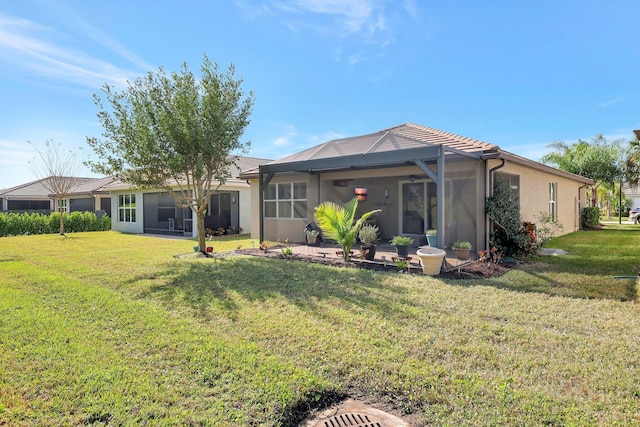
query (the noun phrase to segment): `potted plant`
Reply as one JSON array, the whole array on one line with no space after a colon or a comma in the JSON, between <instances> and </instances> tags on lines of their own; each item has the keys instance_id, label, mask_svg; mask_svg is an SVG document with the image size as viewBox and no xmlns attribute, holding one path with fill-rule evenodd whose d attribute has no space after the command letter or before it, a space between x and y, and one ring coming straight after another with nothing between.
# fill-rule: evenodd
<instances>
[{"instance_id":1,"label":"potted plant","mask_svg":"<svg viewBox=\"0 0 640 427\"><path fill-rule=\"evenodd\" d=\"M456 241L452 247L455 253L457 259L462 260L468 260L470 255L470 251L472 246L470 242L466 241Z\"/></svg>"},{"instance_id":2,"label":"potted plant","mask_svg":"<svg viewBox=\"0 0 640 427\"><path fill-rule=\"evenodd\" d=\"M307 244L311 245L315 245L317 243L317 239L319 234L319 231L315 229L305 229L306 238L307 240Z\"/></svg>"},{"instance_id":3,"label":"potted plant","mask_svg":"<svg viewBox=\"0 0 640 427\"><path fill-rule=\"evenodd\" d=\"M399 257L406 258L408 255L408 249L411 244L413 244L414 240L413 238L406 236L394 236L391 240L391 244L396 247L397 254Z\"/></svg>"},{"instance_id":4,"label":"potted plant","mask_svg":"<svg viewBox=\"0 0 640 427\"><path fill-rule=\"evenodd\" d=\"M427 242L429 246L436 247L437 245L437 230L435 229L427 229L426 234Z\"/></svg>"},{"instance_id":5,"label":"potted plant","mask_svg":"<svg viewBox=\"0 0 640 427\"><path fill-rule=\"evenodd\" d=\"M377 226L370 224L364 224L361 228L359 232L358 236L362 244L361 249L363 255L365 259L369 260L373 260L375 256L376 252L376 248L375 243L378 239L379 228Z\"/></svg>"}]
</instances>

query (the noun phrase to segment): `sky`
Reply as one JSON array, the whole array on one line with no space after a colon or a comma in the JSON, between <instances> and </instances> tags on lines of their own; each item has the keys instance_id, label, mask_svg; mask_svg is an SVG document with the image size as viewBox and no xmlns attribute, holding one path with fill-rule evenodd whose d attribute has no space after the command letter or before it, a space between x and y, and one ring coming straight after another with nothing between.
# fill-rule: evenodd
<instances>
[{"instance_id":1,"label":"sky","mask_svg":"<svg viewBox=\"0 0 640 427\"><path fill-rule=\"evenodd\" d=\"M502 149L537 161L550 150L549 144L560 140L568 143L602 134L609 139L633 139L633 129L640 129L640 3L636 0L444 0L190 0L172 1L0 0L0 188L7 188L37 179L34 158L49 140L77 153L80 160L93 155L85 139L103 135L93 98L106 83L121 91L137 78L161 67L176 72L184 62L197 74L205 54L223 69L234 63L244 91L254 93L255 101L251 121L241 140L252 143L248 156L277 159L332 139L360 135L411 122L498 145ZM99 176L82 166L80 176Z\"/></svg>"}]
</instances>

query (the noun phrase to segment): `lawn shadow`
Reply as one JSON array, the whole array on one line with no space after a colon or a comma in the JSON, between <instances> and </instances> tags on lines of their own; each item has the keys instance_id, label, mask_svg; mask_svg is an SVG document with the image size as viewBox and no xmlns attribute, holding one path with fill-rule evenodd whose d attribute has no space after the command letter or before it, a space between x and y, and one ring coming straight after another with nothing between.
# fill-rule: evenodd
<instances>
[{"instance_id":1,"label":"lawn shadow","mask_svg":"<svg viewBox=\"0 0 640 427\"><path fill-rule=\"evenodd\" d=\"M157 274L165 279L151 285L140 293L140 297L152 296L159 298L168 306L186 304L204 316L212 310L222 311L232 319L236 317L239 307L236 299L241 298L249 301L262 302L284 298L304 310L317 312L324 311L322 302L332 298L356 307L363 307L382 316L390 318L398 311L416 304L408 296L406 287L395 285L384 279L386 275L399 274L374 272L354 267L329 267L302 261L249 256L231 256L214 259L207 259L196 262L168 263L165 271ZM148 279L143 276L133 280Z\"/></svg>"},{"instance_id":2,"label":"lawn shadow","mask_svg":"<svg viewBox=\"0 0 640 427\"><path fill-rule=\"evenodd\" d=\"M607 277L593 275L593 280L573 278L573 282L568 276L563 275L563 280L558 280L551 277L549 273L558 273L554 265L552 270L546 269L540 272L535 270L535 263L518 267L505 276L474 280L442 280L448 284L462 286L489 286L500 289L524 293L539 293L547 295L581 299L607 299L619 301L631 301L636 302L638 298L638 277L633 276Z\"/></svg>"}]
</instances>

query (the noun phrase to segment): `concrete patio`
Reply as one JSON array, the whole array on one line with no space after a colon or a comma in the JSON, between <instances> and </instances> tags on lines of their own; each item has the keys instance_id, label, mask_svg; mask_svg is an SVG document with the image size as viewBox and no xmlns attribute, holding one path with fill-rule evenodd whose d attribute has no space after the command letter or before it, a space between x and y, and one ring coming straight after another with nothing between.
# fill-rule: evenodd
<instances>
[{"instance_id":1,"label":"concrete patio","mask_svg":"<svg viewBox=\"0 0 640 427\"><path fill-rule=\"evenodd\" d=\"M335 259L342 258L342 255L337 252L342 250L334 243L325 243L310 245L295 243L289 245L294 254L306 255L324 258L331 258ZM398 257L394 246L390 244L377 244L375 257L373 261L368 261L364 260L360 251L360 245L356 244L352 249L353 252L352 259L383 264L394 264L394 258ZM454 270L476 259L473 255L469 260L458 260L451 249L446 250L446 256L444 262L443 271ZM411 269L416 269L421 268L420 259L416 254L418 247L409 247L409 260ZM274 248L270 250L280 251L280 248Z\"/></svg>"}]
</instances>

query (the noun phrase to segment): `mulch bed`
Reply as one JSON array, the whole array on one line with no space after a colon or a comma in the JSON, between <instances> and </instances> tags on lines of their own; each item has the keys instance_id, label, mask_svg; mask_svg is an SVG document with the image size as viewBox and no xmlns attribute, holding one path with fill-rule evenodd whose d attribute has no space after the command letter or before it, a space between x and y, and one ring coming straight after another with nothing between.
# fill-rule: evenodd
<instances>
[{"instance_id":1,"label":"mulch bed","mask_svg":"<svg viewBox=\"0 0 640 427\"><path fill-rule=\"evenodd\" d=\"M377 271L400 272L401 270L392 262L385 263L364 261L365 260L354 259L347 263L342 259L321 257L301 254L284 255L279 251L265 251L258 249L240 249L235 253L281 259L287 259L333 266L349 268L358 268ZM484 262L475 261L442 273L435 277L446 279L473 279L497 277L502 275L511 269L516 264L506 263L500 263L496 264ZM422 268L412 264L407 273L414 274L422 274Z\"/></svg>"}]
</instances>

